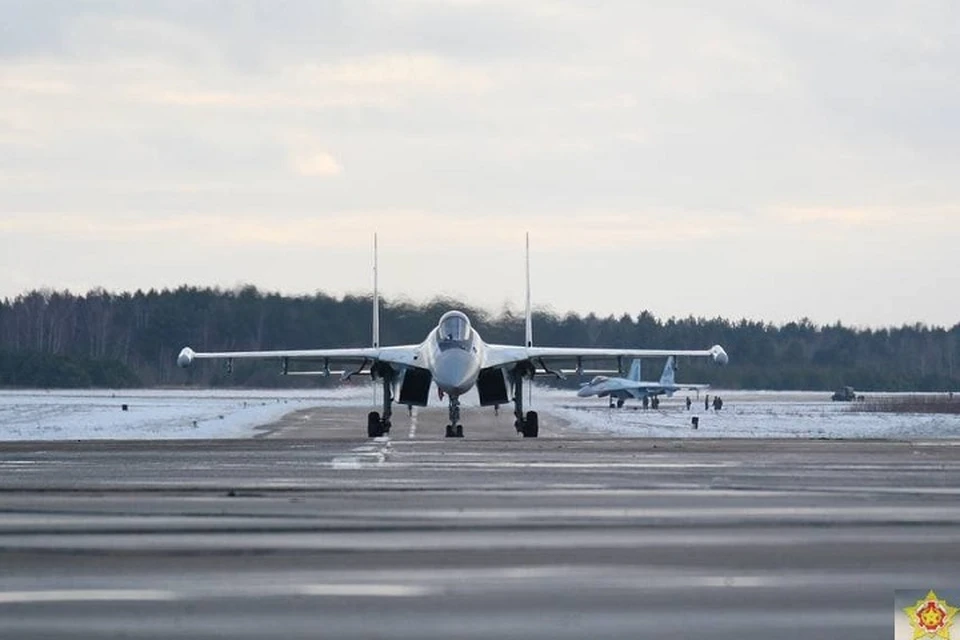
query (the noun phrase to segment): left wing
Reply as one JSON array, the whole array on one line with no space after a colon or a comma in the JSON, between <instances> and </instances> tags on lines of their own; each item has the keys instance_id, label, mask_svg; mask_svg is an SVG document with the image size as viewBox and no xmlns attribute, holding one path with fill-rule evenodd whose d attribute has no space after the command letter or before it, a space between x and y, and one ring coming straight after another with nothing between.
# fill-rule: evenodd
<instances>
[{"instance_id":1,"label":"left wing","mask_svg":"<svg viewBox=\"0 0 960 640\"><path fill-rule=\"evenodd\" d=\"M709 357L719 364L726 364L729 359L721 345L715 345L709 349L703 350L628 349L608 348L529 347L502 345L486 345L487 349L484 367L500 366L529 360L537 362L552 363L581 359L604 359L682 356L699 357Z\"/></svg>"}]
</instances>

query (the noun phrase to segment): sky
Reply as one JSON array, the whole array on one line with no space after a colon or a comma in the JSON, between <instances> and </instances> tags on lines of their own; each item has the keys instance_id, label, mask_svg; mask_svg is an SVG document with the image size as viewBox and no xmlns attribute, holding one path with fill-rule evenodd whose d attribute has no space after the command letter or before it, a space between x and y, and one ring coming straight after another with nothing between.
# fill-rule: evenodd
<instances>
[{"instance_id":1,"label":"sky","mask_svg":"<svg viewBox=\"0 0 960 640\"><path fill-rule=\"evenodd\" d=\"M81 292L97 287L118 291L190 285L232 287L248 284L285 293L368 294L372 285L372 236L379 234L380 289L385 298L424 301L443 294L492 310L523 308L524 234L530 232L534 305L556 312L742 318L780 323L807 317L816 322L879 327L919 322L950 327L960 322L960 4L949 0L743 1L350 0L178 1L0 0L0 298L43 287Z\"/></svg>"}]
</instances>

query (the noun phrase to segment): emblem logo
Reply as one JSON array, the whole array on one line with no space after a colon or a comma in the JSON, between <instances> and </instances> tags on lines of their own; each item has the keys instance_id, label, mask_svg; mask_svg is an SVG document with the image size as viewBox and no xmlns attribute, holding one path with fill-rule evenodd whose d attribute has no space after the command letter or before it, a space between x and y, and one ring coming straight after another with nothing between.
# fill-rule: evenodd
<instances>
[{"instance_id":1,"label":"emblem logo","mask_svg":"<svg viewBox=\"0 0 960 640\"><path fill-rule=\"evenodd\" d=\"M942 640L952 640L951 630L954 622L954 616L959 610L951 606L944 600L940 599L932 589L925 597L920 599L915 604L902 609L909 621L913 631L912 640L934 640L938 638Z\"/></svg>"}]
</instances>

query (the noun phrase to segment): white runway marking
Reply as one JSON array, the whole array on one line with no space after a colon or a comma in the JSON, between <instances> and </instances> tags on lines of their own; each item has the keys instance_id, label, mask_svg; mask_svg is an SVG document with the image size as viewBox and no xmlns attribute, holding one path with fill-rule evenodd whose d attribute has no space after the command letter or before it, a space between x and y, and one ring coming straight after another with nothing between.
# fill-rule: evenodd
<instances>
[{"instance_id":1,"label":"white runway marking","mask_svg":"<svg viewBox=\"0 0 960 640\"><path fill-rule=\"evenodd\" d=\"M351 597L421 597L432 594L433 590L420 585L386 584L313 584L301 586L296 590L298 594L308 596Z\"/></svg>"},{"instance_id":2,"label":"white runway marking","mask_svg":"<svg viewBox=\"0 0 960 640\"><path fill-rule=\"evenodd\" d=\"M204 599L243 598L269 596L273 597L290 596L325 597L371 597L378 598L421 597L433 594L435 589L423 585L370 583L327 583L323 584L296 584L255 589L223 587L214 592L196 592L191 589L181 591L142 589L81 589L16 591L0 592L0 605L13 604L75 602L153 602L193 601Z\"/></svg>"},{"instance_id":3,"label":"white runway marking","mask_svg":"<svg viewBox=\"0 0 960 640\"><path fill-rule=\"evenodd\" d=\"M339 470L355 470L367 466L383 464L391 446L389 436L381 436L371 440L371 444L366 444L355 447L351 450L352 455L334 457L331 463L331 468Z\"/></svg>"},{"instance_id":4,"label":"white runway marking","mask_svg":"<svg viewBox=\"0 0 960 640\"><path fill-rule=\"evenodd\" d=\"M173 601L179 599L178 593L166 590L106 589L75 589L73 590L13 591L9 592L0 592L0 604L71 602L117 601Z\"/></svg>"},{"instance_id":5,"label":"white runway marking","mask_svg":"<svg viewBox=\"0 0 960 640\"><path fill-rule=\"evenodd\" d=\"M409 439L414 439L416 435L418 416L418 408L413 406L411 413L410 420L410 424Z\"/></svg>"}]
</instances>

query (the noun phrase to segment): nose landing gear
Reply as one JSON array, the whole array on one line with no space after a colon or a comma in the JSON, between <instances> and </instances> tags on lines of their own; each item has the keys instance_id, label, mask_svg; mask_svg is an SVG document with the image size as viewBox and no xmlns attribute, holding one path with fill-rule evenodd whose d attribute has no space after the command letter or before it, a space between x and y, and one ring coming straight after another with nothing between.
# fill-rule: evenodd
<instances>
[{"instance_id":1,"label":"nose landing gear","mask_svg":"<svg viewBox=\"0 0 960 640\"><path fill-rule=\"evenodd\" d=\"M463 438L463 426L459 423L460 417L460 406L459 397L451 395L449 395L449 417L450 423L446 427L445 437L450 438Z\"/></svg>"}]
</instances>

